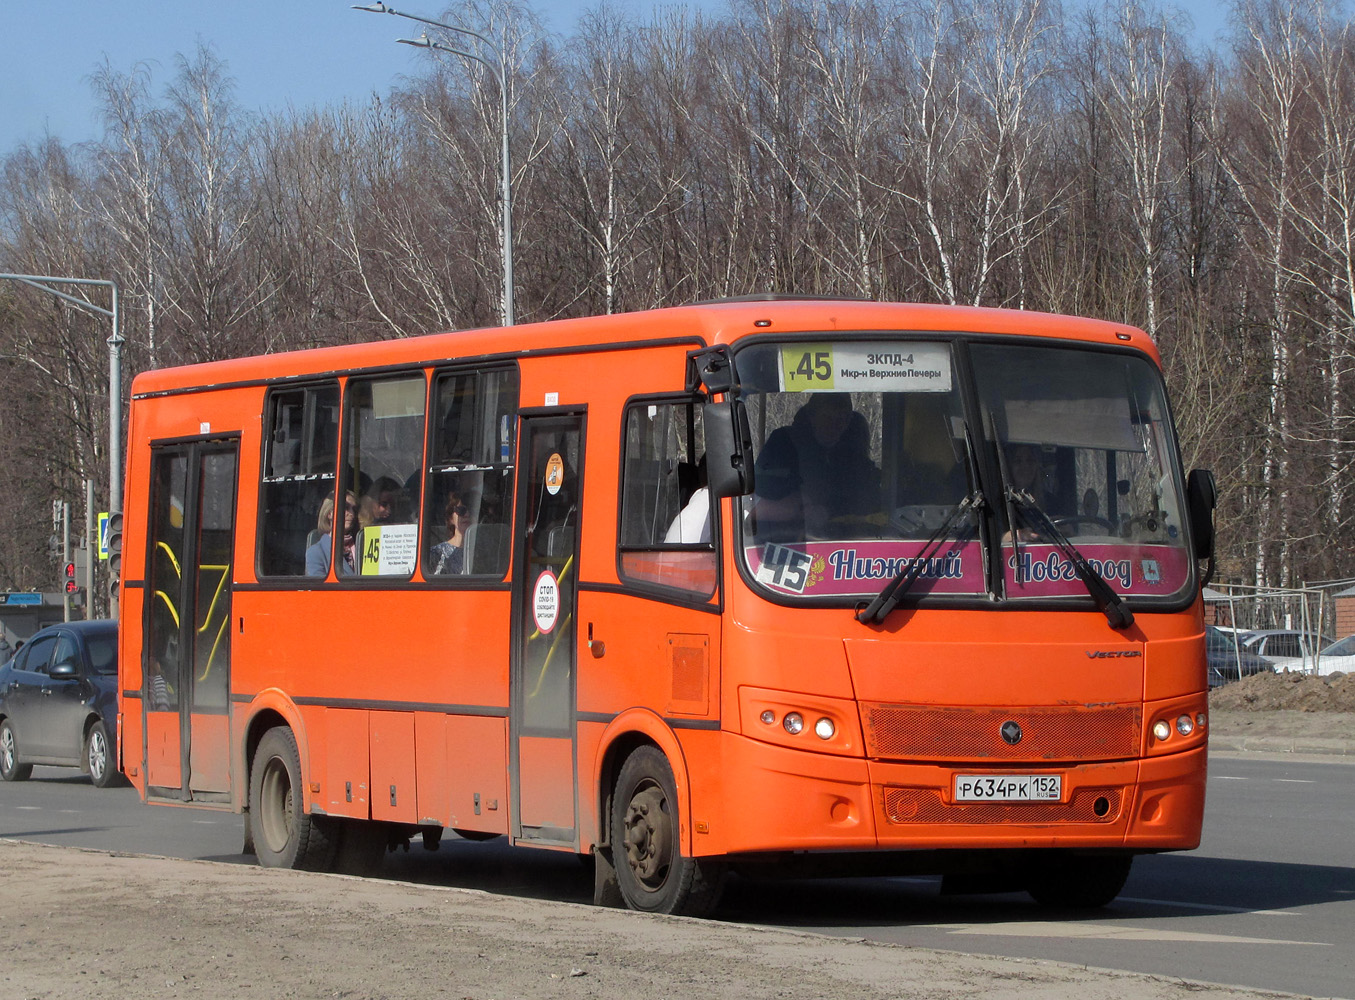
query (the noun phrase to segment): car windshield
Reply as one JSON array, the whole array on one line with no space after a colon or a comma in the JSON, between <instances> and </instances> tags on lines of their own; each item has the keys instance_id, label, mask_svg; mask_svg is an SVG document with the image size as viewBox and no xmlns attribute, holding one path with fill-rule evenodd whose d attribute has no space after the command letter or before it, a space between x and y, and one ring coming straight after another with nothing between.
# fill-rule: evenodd
<instances>
[{"instance_id":1,"label":"car windshield","mask_svg":"<svg viewBox=\"0 0 1355 1000\"><path fill-rule=\"evenodd\" d=\"M910 573L913 598L991 595L1008 600L1087 598L1087 587L1056 540L1033 530L1003 500L1011 489L1045 516L1120 596L1182 599L1188 591L1192 567L1183 536L1176 453L1159 374L1142 356L1069 347L971 343L965 355L944 340L826 340L756 344L737 353L736 364L754 443L755 493L742 499L741 548L747 571L758 584L785 598L871 598L901 573ZM964 386L972 378L978 407L966 406ZM965 503L981 493L984 503Z\"/></svg>"},{"instance_id":2,"label":"car windshield","mask_svg":"<svg viewBox=\"0 0 1355 1000\"><path fill-rule=\"evenodd\" d=\"M1321 650L1321 656L1342 656L1355 655L1355 634L1336 641Z\"/></svg>"}]
</instances>

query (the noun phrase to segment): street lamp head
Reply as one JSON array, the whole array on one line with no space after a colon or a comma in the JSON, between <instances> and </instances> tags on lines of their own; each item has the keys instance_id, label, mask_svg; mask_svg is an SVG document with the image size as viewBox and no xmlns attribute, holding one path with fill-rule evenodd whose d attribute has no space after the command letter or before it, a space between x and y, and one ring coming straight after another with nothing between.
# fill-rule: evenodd
<instances>
[{"instance_id":1,"label":"street lamp head","mask_svg":"<svg viewBox=\"0 0 1355 1000\"><path fill-rule=\"evenodd\" d=\"M397 43L426 48L433 48L434 44L425 34L416 39L405 39L407 38L396 39Z\"/></svg>"},{"instance_id":2,"label":"street lamp head","mask_svg":"<svg viewBox=\"0 0 1355 1000\"><path fill-rule=\"evenodd\" d=\"M365 5L351 5L351 9L362 11L381 13L394 13L391 9L387 8L384 3L379 1L377 2Z\"/></svg>"}]
</instances>

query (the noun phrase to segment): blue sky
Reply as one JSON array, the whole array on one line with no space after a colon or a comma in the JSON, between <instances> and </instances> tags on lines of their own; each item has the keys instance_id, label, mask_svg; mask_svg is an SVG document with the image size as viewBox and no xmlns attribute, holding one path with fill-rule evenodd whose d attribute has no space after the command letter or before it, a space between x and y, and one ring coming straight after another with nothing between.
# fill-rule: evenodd
<instances>
[{"instance_id":1,"label":"blue sky","mask_svg":"<svg viewBox=\"0 0 1355 1000\"><path fill-rule=\"evenodd\" d=\"M176 54L193 55L200 39L212 46L236 81L236 97L246 109L270 111L367 98L373 91L383 93L419 66L420 53L393 40L417 34L419 26L410 21L349 10L350 0L241 0L0 0L0 156L49 134L71 143L95 138L99 132L88 78L107 56L115 70L127 73L138 61L150 64L156 94L176 73ZM581 13L595 5L595 0L528 0L555 33L571 34ZM1176 0L1195 21L1198 39L1209 43L1224 23L1224 4L1203 0ZM443 0L393 0L395 8L435 18L444 7ZM724 10L725 0L680 0L662 5ZM643 14L655 8L652 0L612 0Z\"/></svg>"}]
</instances>

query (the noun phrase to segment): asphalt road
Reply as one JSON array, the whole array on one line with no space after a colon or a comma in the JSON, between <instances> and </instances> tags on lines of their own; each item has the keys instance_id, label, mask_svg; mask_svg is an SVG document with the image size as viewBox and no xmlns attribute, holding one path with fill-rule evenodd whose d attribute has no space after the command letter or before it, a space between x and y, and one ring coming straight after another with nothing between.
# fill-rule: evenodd
<instances>
[{"instance_id":1,"label":"asphalt road","mask_svg":"<svg viewBox=\"0 0 1355 1000\"><path fill-rule=\"evenodd\" d=\"M731 883L717 919L948 950L1049 960L1325 997L1355 997L1355 763L1216 754L1211 761L1205 840L1198 852L1139 858L1121 899L1088 917L1040 909L1024 895L942 896L936 879L876 879ZM241 854L242 824L239 816L202 810L143 806L131 789L98 790L72 771L37 767L30 782L0 786L0 837L62 845L249 864L253 861ZM453 841L434 854L418 847L387 860L387 878L480 888L513 895L585 902L591 898L591 874L572 856Z\"/></svg>"}]
</instances>

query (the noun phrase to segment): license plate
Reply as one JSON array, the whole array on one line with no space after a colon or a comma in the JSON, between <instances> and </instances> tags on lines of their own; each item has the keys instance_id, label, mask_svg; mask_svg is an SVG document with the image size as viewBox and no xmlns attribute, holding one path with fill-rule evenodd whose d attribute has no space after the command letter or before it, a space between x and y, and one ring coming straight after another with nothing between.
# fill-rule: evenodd
<instances>
[{"instance_id":1,"label":"license plate","mask_svg":"<svg viewBox=\"0 0 1355 1000\"><path fill-rule=\"evenodd\" d=\"M955 779L955 801L1060 801L1062 796L1062 775L1010 775L988 774L984 775L957 775Z\"/></svg>"}]
</instances>

